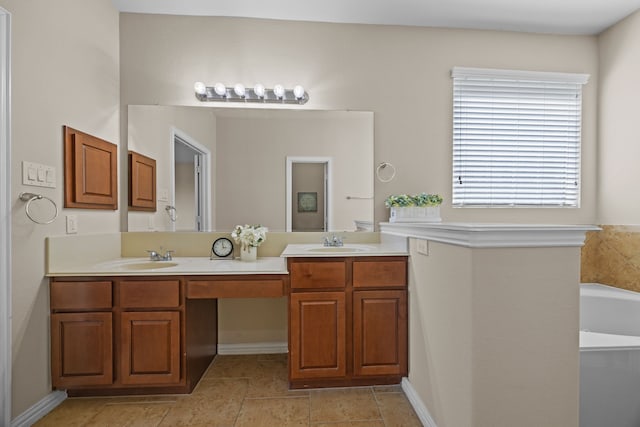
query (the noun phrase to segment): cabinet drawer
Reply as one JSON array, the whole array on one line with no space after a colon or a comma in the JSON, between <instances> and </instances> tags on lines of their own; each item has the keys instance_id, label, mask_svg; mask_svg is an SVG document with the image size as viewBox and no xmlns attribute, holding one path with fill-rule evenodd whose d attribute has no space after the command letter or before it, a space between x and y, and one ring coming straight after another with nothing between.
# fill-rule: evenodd
<instances>
[{"instance_id":1,"label":"cabinet drawer","mask_svg":"<svg viewBox=\"0 0 640 427\"><path fill-rule=\"evenodd\" d=\"M285 295L284 283L282 279L264 280L217 280L213 281L203 280L189 281L187 285L187 298L193 299L202 298L252 298L275 297L281 297Z\"/></svg>"},{"instance_id":2,"label":"cabinet drawer","mask_svg":"<svg viewBox=\"0 0 640 427\"><path fill-rule=\"evenodd\" d=\"M407 282L407 263L405 259L387 260L357 260L353 262L353 287L379 287L406 286Z\"/></svg>"},{"instance_id":3,"label":"cabinet drawer","mask_svg":"<svg viewBox=\"0 0 640 427\"><path fill-rule=\"evenodd\" d=\"M341 288L346 286L346 263L343 261L330 261L328 262L294 262L290 263L291 289L326 288Z\"/></svg>"},{"instance_id":4,"label":"cabinet drawer","mask_svg":"<svg viewBox=\"0 0 640 427\"><path fill-rule=\"evenodd\" d=\"M50 304L52 310L85 310L108 309L112 308L112 283L109 281L98 281L94 282L51 282L50 291Z\"/></svg>"},{"instance_id":5,"label":"cabinet drawer","mask_svg":"<svg viewBox=\"0 0 640 427\"><path fill-rule=\"evenodd\" d=\"M169 281L165 280L159 281L124 281L120 283L120 290L119 305L123 308L165 308L178 307L180 303L179 280Z\"/></svg>"}]
</instances>

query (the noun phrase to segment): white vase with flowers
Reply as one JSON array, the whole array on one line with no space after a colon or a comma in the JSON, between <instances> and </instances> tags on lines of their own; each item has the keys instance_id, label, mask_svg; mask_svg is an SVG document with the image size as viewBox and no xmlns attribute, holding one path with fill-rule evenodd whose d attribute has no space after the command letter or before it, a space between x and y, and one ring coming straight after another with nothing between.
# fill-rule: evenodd
<instances>
[{"instance_id":1,"label":"white vase with flowers","mask_svg":"<svg viewBox=\"0 0 640 427\"><path fill-rule=\"evenodd\" d=\"M238 224L231 233L232 238L240 245L240 259L243 261L255 261L257 258L257 249L266 239L267 228L260 225L250 225L246 224L243 226Z\"/></svg>"}]
</instances>

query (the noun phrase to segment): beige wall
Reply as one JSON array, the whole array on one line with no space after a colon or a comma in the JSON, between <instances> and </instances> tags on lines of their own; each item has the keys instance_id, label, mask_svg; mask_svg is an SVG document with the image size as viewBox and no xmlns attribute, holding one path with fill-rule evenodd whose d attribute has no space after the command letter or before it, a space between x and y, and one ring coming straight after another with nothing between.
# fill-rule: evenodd
<instances>
[{"instance_id":1,"label":"beige wall","mask_svg":"<svg viewBox=\"0 0 640 427\"><path fill-rule=\"evenodd\" d=\"M289 87L297 83L304 85L312 98L303 108L374 111L375 117L375 163L390 161L397 169L396 179L389 183L375 182L375 222L389 217L382 201L391 193L441 192L445 199L441 214L445 221L533 222L542 223L591 223L595 220L596 200L596 114L598 79L598 46L596 37L547 35L489 31L473 31L408 27L336 24L205 17L181 17L161 15L121 14L122 104L199 105L192 90L195 81L253 84L259 80L269 88L279 82ZM584 89L582 172L582 203L579 209L451 209L452 95L450 72L455 65L460 66L589 73L592 77Z\"/></svg>"},{"instance_id":2,"label":"beige wall","mask_svg":"<svg viewBox=\"0 0 640 427\"><path fill-rule=\"evenodd\" d=\"M603 33L598 37L600 58L599 64L600 70L598 122L599 122L598 142L598 212L597 223L627 225L640 223L640 199L637 195L636 187L640 179L640 169L637 164L640 157L640 129L638 125L638 77L640 73L640 11L632 15Z\"/></svg>"},{"instance_id":3,"label":"beige wall","mask_svg":"<svg viewBox=\"0 0 640 427\"><path fill-rule=\"evenodd\" d=\"M430 242L428 257L417 252L416 241L412 239L410 246L411 259L409 292L410 310L410 381L439 427L493 426L497 427L524 426L551 426L576 427L578 423L578 312L579 248L534 248L474 249Z\"/></svg>"},{"instance_id":4,"label":"beige wall","mask_svg":"<svg viewBox=\"0 0 640 427\"><path fill-rule=\"evenodd\" d=\"M0 0L0 5L12 14L12 189L14 204L12 211L12 350L13 354L12 385L12 418L16 417L51 391L50 375L48 282L44 278L44 236L65 234L65 214L77 214L79 233L119 231L120 218L117 211L62 209L57 220L49 225L37 225L28 220L24 212L24 203L17 201L20 191L34 191L50 197L62 208L63 202L63 167L62 126L67 125L115 143L119 144L119 15L109 0L62 0L54 2L43 0ZM57 188L52 189L22 186L21 163L24 159L56 167Z\"/></svg>"},{"instance_id":5,"label":"beige wall","mask_svg":"<svg viewBox=\"0 0 640 427\"><path fill-rule=\"evenodd\" d=\"M586 243L582 251L581 278L582 282L597 282L640 292L640 263L637 256L637 250L640 243L640 200L637 196L635 188L640 179L640 170L637 165L640 154L640 130L637 125L638 118L637 98L639 86L637 82L640 74L640 12L636 12L598 36L600 72L598 114L598 198L597 223L602 224L602 232L588 232Z\"/></svg>"},{"instance_id":6,"label":"beige wall","mask_svg":"<svg viewBox=\"0 0 640 427\"><path fill-rule=\"evenodd\" d=\"M372 196L373 156L372 114L367 112L317 112L312 115L286 114L252 117L249 126L246 119L217 115L217 145L216 220L216 230L230 230L237 224L263 224L273 231L284 231L286 227L286 176L285 169L287 157L331 157L331 199L328 204L332 231L355 230L355 219L372 220L371 200L346 200L347 196Z\"/></svg>"},{"instance_id":7,"label":"beige wall","mask_svg":"<svg viewBox=\"0 0 640 427\"><path fill-rule=\"evenodd\" d=\"M128 149L152 158L156 160L157 174L156 181L157 189L169 191L169 201L157 201L157 211L153 213L131 211L128 215L128 231L149 231L149 217L152 217L153 231L165 231L171 229L170 219L165 210L166 206L171 204L173 197L171 193L171 155L174 143L171 137L171 128L175 127L210 150L215 160L216 154L216 121L212 111L202 108L183 108L137 105L128 106ZM122 172L121 181L126 182L126 171ZM215 162L212 161L212 176L215 176ZM177 212L179 217L187 216L188 212Z\"/></svg>"},{"instance_id":8,"label":"beige wall","mask_svg":"<svg viewBox=\"0 0 640 427\"><path fill-rule=\"evenodd\" d=\"M429 242L429 257L416 253L416 239L410 239L411 259L409 273L409 380L436 423L440 427L468 427L473 425L472 372L472 287L473 279L471 250L457 246Z\"/></svg>"}]
</instances>

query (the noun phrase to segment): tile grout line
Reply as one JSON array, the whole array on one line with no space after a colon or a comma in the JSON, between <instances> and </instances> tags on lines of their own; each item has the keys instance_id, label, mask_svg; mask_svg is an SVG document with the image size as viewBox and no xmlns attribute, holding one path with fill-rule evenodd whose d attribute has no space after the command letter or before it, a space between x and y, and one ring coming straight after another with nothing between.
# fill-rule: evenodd
<instances>
[{"instance_id":1,"label":"tile grout line","mask_svg":"<svg viewBox=\"0 0 640 427\"><path fill-rule=\"evenodd\" d=\"M235 427L238 421L240 415L244 406L245 401L248 393L249 381L247 383L247 389L246 389L244 394L239 408L237 413L235 417L232 425Z\"/></svg>"},{"instance_id":2,"label":"tile grout line","mask_svg":"<svg viewBox=\"0 0 640 427\"><path fill-rule=\"evenodd\" d=\"M378 411L384 427L387 427L387 423L381 410L380 405L380 401L379 401L377 393L376 393L374 388L372 387L371 389L374 396L374 400L375 400Z\"/></svg>"}]
</instances>

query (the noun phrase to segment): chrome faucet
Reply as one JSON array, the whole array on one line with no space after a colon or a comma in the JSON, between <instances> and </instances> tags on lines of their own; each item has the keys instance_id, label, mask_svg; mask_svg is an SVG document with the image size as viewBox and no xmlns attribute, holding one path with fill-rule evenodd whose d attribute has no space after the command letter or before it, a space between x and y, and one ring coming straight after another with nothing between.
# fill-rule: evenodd
<instances>
[{"instance_id":1,"label":"chrome faucet","mask_svg":"<svg viewBox=\"0 0 640 427\"><path fill-rule=\"evenodd\" d=\"M153 250L149 250L145 251L148 252L151 261L171 261L172 259L172 253L176 251L171 250L167 250L164 255L161 255L160 253ZM162 252L162 247L160 249Z\"/></svg>"},{"instance_id":2,"label":"chrome faucet","mask_svg":"<svg viewBox=\"0 0 640 427\"><path fill-rule=\"evenodd\" d=\"M324 237L323 242L323 246L330 247L339 247L343 246L343 237L334 235L330 236L332 237L326 236Z\"/></svg>"}]
</instances>

